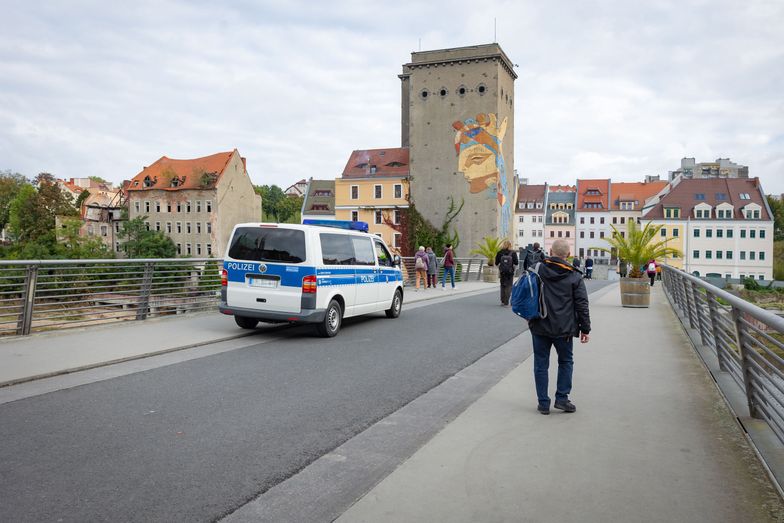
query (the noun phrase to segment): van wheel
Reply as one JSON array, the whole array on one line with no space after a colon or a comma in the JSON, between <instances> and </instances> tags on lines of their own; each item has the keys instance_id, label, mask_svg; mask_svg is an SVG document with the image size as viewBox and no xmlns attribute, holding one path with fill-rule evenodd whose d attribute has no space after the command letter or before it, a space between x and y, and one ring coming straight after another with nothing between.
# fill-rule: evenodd
<instances>
[{"instance_id":1,"label":"van wheel","mask_svg":"<svg viewBox=\"0 0 784 523\"><path fill-rule=\"evenodd\" d=\"M339 303L335 300L331 300L327 308L324 320L316 325L316 329L319 335L323 337L334 337L339 331L342 321L342 310Z\"/></svg>"},{"instance_id":2,"label":"van wheel","mask_svg":"<svg viewBox=\"0 0 784 523\"><path fill-rule=\"evenodd\" d=\"M240 316L235 316L235 321L238 326L244 329L253 329L258 325L259 320L252 318Z\"/></svg>"},{"instance_id":3,"label":"van wheel","mask_svg":"<svg viewBox=\"0 0 784 523\"><path fill-rule=\"evenodd\" d=\"M398 289L395 293L393 298L391 307L384 312L388 318L396 318L400 315L402 308L402 304L403 300L402 296L402 292Z\"/></svg>"}]
</instances>

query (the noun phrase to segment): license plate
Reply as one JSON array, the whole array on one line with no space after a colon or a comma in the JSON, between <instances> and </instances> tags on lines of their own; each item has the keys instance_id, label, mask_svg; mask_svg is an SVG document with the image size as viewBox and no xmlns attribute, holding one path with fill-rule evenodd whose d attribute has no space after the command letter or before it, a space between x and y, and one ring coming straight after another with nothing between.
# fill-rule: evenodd
<instances>
[{"instance_id":1,"label":"license plate","mask_svg":"<svg viewBox=\"0 0 784 523\"><path fill-rule=\"evenodd\" d=\"M255 287L270 288L277 288L277 281L271 279L251 278L250 281L251 286Z\"/></svg>"}]
</instances>

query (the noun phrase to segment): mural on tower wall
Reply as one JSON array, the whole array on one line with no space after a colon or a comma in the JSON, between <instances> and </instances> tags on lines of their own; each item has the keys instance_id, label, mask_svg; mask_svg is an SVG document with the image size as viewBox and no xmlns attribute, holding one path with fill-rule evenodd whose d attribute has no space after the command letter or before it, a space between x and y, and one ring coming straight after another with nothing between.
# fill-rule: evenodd
<instances>
[{"instance_id":1,"label":"mural on tower wall","mask_svg":"<svg viewBox=\"0 0 784 523\"><path fill-rule=\"evenodd\" d=\"M454 122L453 126L456 130L455 147L458 158L458 170L463 173L469 185L469 191L474 194L483 193L489 198L496 198L501 209L500 237L508 237L512 216L507 178L502 146L507 127L507 117L498 125L496 113L479 113L476 117Z\"/></svg>"}]
</instances>

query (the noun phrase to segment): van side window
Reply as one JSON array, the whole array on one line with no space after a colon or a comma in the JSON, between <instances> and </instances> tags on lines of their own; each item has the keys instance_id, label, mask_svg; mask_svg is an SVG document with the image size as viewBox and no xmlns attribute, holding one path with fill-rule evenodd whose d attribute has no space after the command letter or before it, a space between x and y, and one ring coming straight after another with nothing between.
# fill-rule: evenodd
<instances>
[{"instance_id":1,"label":"van side window","mask_svg":"<svg viewBox=\"0 0 784 523\"><path fill-rule=\"evenodd\" d=\"M351 236L351 240L353 244L355 260L355 265L368 265L375 266L375 258L373 250L373 246L370 239L357 236Z\"/></svg>"},{"instance_id":2,"label":"van side window","mask_svg":"<svg viewBox=\"0 0 784 523\"><path fill-rule=\"evenodd\" d=\"M349 235L343 234L338 234L320 233L320 239L323 262L326 265L350 265L354 264L354 249Z\"/></svg>"},{"instance_id":3,"label":"van side window","mask_svg":"<svg viewBox=\"0 0 784 523\"><path fill-rule=\"evenodd\" d=\"M379 241L375 241L375 248L378 260L380 266L393 266L393 262L392 257L389 252L384 245L384 244Z\"/></svg>"}]
</instances>

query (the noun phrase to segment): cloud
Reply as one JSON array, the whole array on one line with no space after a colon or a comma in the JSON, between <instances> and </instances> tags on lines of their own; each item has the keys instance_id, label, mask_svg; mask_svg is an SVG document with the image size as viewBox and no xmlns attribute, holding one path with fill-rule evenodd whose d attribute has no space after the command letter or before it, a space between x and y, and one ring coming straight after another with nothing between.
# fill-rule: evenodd
<instances>
[{"instance_id":1,"label":"cloud","mask_svg":"<svg viewBox=\"0 0 784 523\"><path fill-rule=\"evenodd\" d=\"M5 8L5 32L0 44L0 169L10 168L31 176L45 170L62 177L97 175L116 181L129 178L162 155L187 159L237 147L246 158L253 182L287 185L301 178L339 176L352 149L400 145L400 87L397 75L421 39L423 50L491 42L495 17L499 42L518 67L516 94L515 168L534 182L572 183L576 177L602 176L625 182L675 169L684 155L704 161L726 156L749 166L768 192L784 192L782 133L784 77L784 4L775 1L725 2L650 2L643 6L618 0L606 2L485 2L479 10L474 3L463 0L447 4L408 2L236 2L228 3L139 1L122 10L102 2L26 3Z\"/></svg>"}]
</instances>

